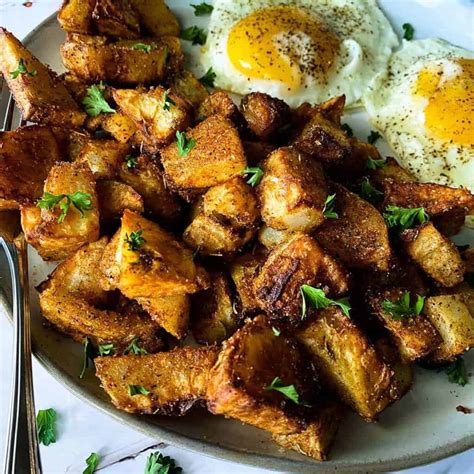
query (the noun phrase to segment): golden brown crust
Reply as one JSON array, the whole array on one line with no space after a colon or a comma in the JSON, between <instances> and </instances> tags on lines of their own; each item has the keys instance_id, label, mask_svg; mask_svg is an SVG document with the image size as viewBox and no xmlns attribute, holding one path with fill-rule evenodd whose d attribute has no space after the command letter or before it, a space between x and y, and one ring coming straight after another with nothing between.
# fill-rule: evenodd
<instances>
[{"instance_id":1,"label":"golden brown crust","mask_svg":"<svg viewBox=\"0 0 474 474\"><path fill-rule=\"evenodd\" d=\"M100 212L100 219L104 221L108 221L119 218L122 216L124 210L127 209L140 214L144 212L144 206L142 197L131 187L118 181L110 180L100 180L96 185Z\"/></svg>"}]
</instances>

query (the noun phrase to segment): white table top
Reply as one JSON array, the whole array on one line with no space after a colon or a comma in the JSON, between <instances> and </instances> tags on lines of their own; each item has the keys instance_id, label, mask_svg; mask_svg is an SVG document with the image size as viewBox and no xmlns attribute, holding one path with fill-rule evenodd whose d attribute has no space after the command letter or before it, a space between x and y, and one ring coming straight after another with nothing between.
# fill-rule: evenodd
<instances>
[{"instance_id":1,"label":"white table top","mask_svg":"<svg viewBox=\"0 0 474 474\"><path fill-rule=\"evenodd\" d=\"M81 473L85 467L84 461L91 452L97 452L101 458L99 469L105 474L143 473L147 455L156 450L175 458L186 474L207 474L211 473L242 474L263 474L270 471L245 467L240 465L221 461L163 444L158 440L150 439L122 425L83 402L70 393L35 361L34 366L34 379L36 403L36 409L54 408L58 414L58 441L48 447L41 447L41 452L44 474ZM28 3L21 0L0 0L0 25L6 27L21 39L37 25L59 7L60 0L34 0ZM4 316L0 314L0 380L8 382L0 384L0 454L2 461L5 442L10 393L12 329ZM474 471L474 449L464 453L430 465L403 471L408 474L463 474Z\"/></svg>"}]
</instances>

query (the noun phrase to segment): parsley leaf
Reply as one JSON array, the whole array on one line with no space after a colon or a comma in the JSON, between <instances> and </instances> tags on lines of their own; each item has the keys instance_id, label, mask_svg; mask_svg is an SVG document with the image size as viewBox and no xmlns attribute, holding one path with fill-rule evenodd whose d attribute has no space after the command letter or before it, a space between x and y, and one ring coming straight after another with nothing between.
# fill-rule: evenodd
<instances>
[{"instance_id":1,"label":"parsley leaf","mask_svg":"<svg viewBox=\"0 0 474 474\"><path fill-rule=\"evenodd\" d=\"M469 272L465 273L465 280L471 288L474 288L474 272Z\"/></svg>"},{"instance_id":2,"label":"parsley leaf","mask_svg":"<svg viewBox=\"0 0 474 474\"><path fill-rule=\"evenodd\" d=\"M197 16L202 16L209 15L213 10L213 6L204 2L200 4L193 4L189 5L194 9L194 15Z\"/></svg>"},{"instance_id":3,"label":"parsley leaf","mask_svg":"<svg viewBox=\"0 0 474 474\"><path fill-rule=\"evenodd\" d=\"M468 378L466 368L464 363L464 359L462 357L458 357L455 361L446 368L446 374L448 375L448 379L451 383L455 383L464 386L468 383Z\"/></svg>"},{"instance_id":4,"label":"parsley leaf","mask_svg":"<svg viewBox=\"0 0 474 474\"><path fill-rule=\"evenodd\" d=\"M168 111L170 110L171 105L176 105L176 103L169 95L169 90L167 90L166 92L165 90L163 101L163 110Z\"/></svg>"},{"instance_id":5,"label":"parsley leaf","mask_svg":"<svg viewBox=\"0 0 474 474\"><path fill-rule=\"evenodd\" d=\"M381 134L377 131L371 130L371 131L367 139L369 144L374 144L380 137L381 139Z\"/></svg>"},{"instance_id":6,"label":"parsley leaf","mask_svg":"<svg viewBox=\"0 0 474 474\"><path fill-rule=\"evenodd\" d=\"M47 409L38 411L36 419L37 429L38 438L39 442L46 446L56 442L56 411L52 408Z\"/></svg>"},{"instance_id":7,"label":"parsley leaf","mask_svg":"<svg viewBox=\"0 0 474 474\"><path fill-rule=\"evenodd\" d=\"M309 285L305 284L301 286L300 290L302 301L302 312L301 317L303 318L306 316L307 304L316 309L324 309L330 306L338 306L347 317L350 317L350 312L351 308L347 298L343 298L338 300L333 300L326 297L325 292L321 289L315 288Z\"/></svg>"},{"instance_id":8,"label":"parsley leaf","mask_svg":"<svg viewBox=\"0 0 474 474\"><path fill-rule=\"evenodd\" d=\"M391 315L392 319L396 320L400 320L407 319L417 316L420 314L424 306L425 297L416 294L416 299L415 303L411 306L411 295L409 291L405 291L401 297L396 301L384 300L381 305L384 312L385 312Z\"/></svg>"},{"instance_id":9,"label":"parsley leaf","mask_svg":"<svg viewBox=\"0 0 474 474\"><path fill-rule=\"evenodd\" d=\"M278 337L279 336L281 335L281 331L277 328L276 327L272 327L273 334Z\"/></svg>"},{"instance_id":10,"label":"parsley leaf","mask_svg":"<svg viewBox=\"0 0 474 474\"><path fill-rule=\"evenodd\" d=\"M428 221L429 217L424 208L406 208L390 205L388 205L383 213L383 216L389 228L396 228L400 232L406 229L410 228Z\"/></svg>"},{"instance_id":11,"label":"parsley leaf","mask_svg":"<svg viewBox=\"0 0 474 474\"><path fill-rule=\"evenodd\" d=\"M95 351L88 337L86 337L84 341L83 358L83 363L82 370L79 376L80 379L82 379L84 375L86 370L90 365L90 363L93 363L93 360L95 356Z\"/></svg>"},{"instance_id":12,"label":"parsley leaf","mask_svg":"<svg viewBox=\"0 0 474 474\"><path fill-rule=\"evenodd\" d=\"M192 41L193 45L199 44L200 45L204 45L206 41L207 37L206 33L203 29L199 27L194 25L183 30L181 34L181 38L188 41Z\"/></svg>"},{"instance_id":13,"label":"parsley leaf","mask_svg":"<svg viewBox=\"0 0 474 474\"><path fill-rule=\"evenodd\" d=\"M409 23L404 23L402 26L404 33L402 38L409 41L413 39L414 35L414 27Z\"/></svg>"},{"instance_id":14,"label":"parsley leaf","mask_svg":"<svg viewBox=\"0 0 474 474\"><path fill-rule=\"evenodd\" d=\"M144 395L149 395L151 392L145 388L141 385L137 385L129 384L128 387L129 394L130 396L134 396L139 394Z\"/></svg>"},{"instance_id":15,"label":"parsley leaf","mask_svg":"<svg viewBox=\"0 0 474 474\"><path fill-rule=\"evenodd\" d=\"M134 338L126 348L124 352L124 354L132 353L136 355L145 355L149 353L144 349L142 348L138 345L139 340L138 338Z\"/></svg>"},{"instance_id":16,"label":"parsley leaf","mask_svg":"<svg viewBox=\"0 0 474 474\"><path fill-rule=\"evenodd\" d=\"M371 170L375 170L384 168L386 165L386 161L383 159L373 159L369 157L365 165L366 168Z\"/></svg>"},{"instance_id":17,"label":"parsley leaf","mask_svg":"<svg viewBox=\"0 0 474 474\"><path fill-rule=\"evenodd\" d=\"M18 65L16 70L10 72L10 76L14 79L15 79L20 75L27 74L32 77L37 75L37 71L35 70L28 71L26 67L22 58L20 58Z\"/></svg>"},{"instance_id":18,"label":"parsley leaf","mask_svg":"<svg viewBox=\"0 0 474 474\"><path fill-rule=\"evenodd\" d=\"M339 217L337 213L334 210L335 200L336 194L331 194L333 195L328 195L326 199L324 204L323 213L324 217L333 219L337 219Z\"/></svg>"},{"instance_id":19,"label":"parsley leaf","mask_svg":"<svg viewBox=\"0 0 474 474\"><path fill-rule=\"evenodd\" d=\"M214 83L216 76L215 72L213 70L211 66L206 72L199 80L203 85L210 88L214 87Z\"/></svg>"},{"instance_id":20,"label":"parsley leaf","mask_svg":"<svg viewBox=\"0 0 474 474\"><path fill-rule=\"evenodd\" d=\"M341 129L345 132L347 136L352 137L353 137L354 134L352 128L347 124L345 123L341 125Z\"/></svg>"},{"instance_id":21,"label":"parsley leaf","mask_svg":"<svg viewBox=\"0 0 474 474\"><path fill-rule=\"evenodd\" d=\"M98 85L93 85L88 87L86 95L82 101L83 106L84 105L86 113L91 116L95 117L101 113L115 113L115 109L114 109L109 105L104 96L105 87L102 82Z\"/></svg>"},{"instance_id":22,"label":"parsley leaf","mask_svg":"<svg viewBox=\"0 0 474 474\"><path fill-rule=\"evenodd\" d=\"M153 46L148 44L141 43L137 43L132 46L132 49L137 50L142 50L148 53L153 49Z\"/></svg>"},{"instance_id":23,"label":"parsley leaf","mask_svg":"<svg viewBox=\"0 0 474 474\"><path fill-rule=\"evenodd\" d=\"M115 349L113 342L108 344L103 344L98 346L98 351L100 356L104 356L111 355L114 353Z\"/></svg>"},{"instance_id":24,"label":"parsley leaf","mask_svg":"<svg viewBox=\"0 0 474 474\"><path fill-rule=\"evenodd\" d=\"M137 230L139 231L134 231L129 234L127 232L125 235L125 243L128 244L128 250L135 251L137 251L146 240L142 237L143 230Z\"/></svg>"},{"instance_id":25,"label":"parsley leaf","mask_svg":"<svg viewBox=\"0 0 474 474\"><path fill-rule=\"evenodd\" d=\"M86 463L87 467L86 468L83 472L83 474L93 474L98 466L99 460L97 453L91 453L87 459L86 458Z\"/></svg>"},{"instance_id":26,"label":"parsley leaf","mask_svg":"<svg viewBox=\"0 0 474 474\"><path fill-rule=\"evenodd\" d=\"M138 163L137 160L137 158L129 154L127 154L124 158L124 160L126 163L127 168L132 169L136 167Z\"/></svg>"},{"instance_id":27,"label":"parsley leaf","mask_svg":"<svg viewBox=\"0 0 474 474\"><path fill-rule=\"evenodd\" d=\"M365 177L361 184L360 196L364 199L372 203L379 202L383 196L383 193L371 185L369 178Z\"/></svg>"},{"instance_id":28,"label":"parsley leaf","mask_svg":"<svg viewBox=\"0 0 474 474\"><path fill-rule=\"evenodd\" d=\"M175 460L168 456L163 456L160 452L155 452L148 456L145 468L144 474L178 474L182 472L182 468L176 465Z\"/></svg>"},{"instance_id":29,"label":"parsley leaf","mask_svg":"<svg viewBox=\"0 0 474 474\"><path fill-rule=\"evenodd\" d=\"M248 167L243 170L241 174L244 176L248 176L248 178L246 182L253 187L257 186L260 182L264 174L263 170L259 167Z\"/></svg>"},{"instance_id":30,"label":"parsley leaf","mask_svg":"<svg viewBox=\"0 0 474 474\"><path fill-rule=\"evenodd\" d=\"M82 218L85 216L84 211L92 209L92 198L90 194L78 191L71 194L62 194L56 195L46 192L44 193L42 198L37 201L37 206L40 208L50 210L54 208L57 204L62 211L57 220L60 224L63 222L69 210L71 203L80 213Z\"/></svg>"},{"instance_id":31,"label":"parsley leaf","mask_svg":"<svg viewBox=\"0 0 474 474\"><path fill-rule=\"evenodd\" d=\"M196 142L193 138L188 139L185 133L185 132L176 131L177 145L177 147L179 156L182 157L186 156L192 149L195 146Z\"/></svg>"},{"instance_id":32,"label":"parsley leaf","mask_svg":"<svg viewBox=\"0 0 474 474\"><path fill-rule=\"evenodd\" d=\"M275 377L271 383L271 384L265 387L265 390L269 391L272 390L278 391L291 400L295 403L299 405L310 406L301 402L299 396L295 387L293 384L286 386L284 386L282 381L279 377Z\"/></svg>"}]
</instances>

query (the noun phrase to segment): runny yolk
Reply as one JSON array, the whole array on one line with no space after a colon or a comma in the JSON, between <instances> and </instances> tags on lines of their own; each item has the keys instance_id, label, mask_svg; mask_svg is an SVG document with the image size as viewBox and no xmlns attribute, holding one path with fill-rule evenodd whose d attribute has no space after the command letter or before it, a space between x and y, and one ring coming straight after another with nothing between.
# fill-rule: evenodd
<instances>
[{"instance_id":1,"label":"runny yolk","mask_svg":"<svg viewBox=\"0 0 474 474\"><path fill-rule=\"evenodd\" d=\"M291 90L297 90L302 83L303 77L309 75L320 81L324 80L332 66L339 49L339 38L313 15L301 9L290 6L278 6L258 10L238 21L231 30L228 38L227 47L228 57L235 68L247 77L266 80L281 81Z\"/></svg>"},{"instance_id":2,"label":"runny yolk","mask_svg":"<svg viewBox=\"0 0 474 474\"><path fill-rule=\"evenodd\" d=\"M415 87L415 94L428 99L428 103L424 110L425 120L425 125L435 136L459 145L474 145L474 132L471 122L474 115L474 59L457 59L456 63L461 71L444 80L442 70L430 69L423 69L418 75Z\"/></svg>"}]
</instances>

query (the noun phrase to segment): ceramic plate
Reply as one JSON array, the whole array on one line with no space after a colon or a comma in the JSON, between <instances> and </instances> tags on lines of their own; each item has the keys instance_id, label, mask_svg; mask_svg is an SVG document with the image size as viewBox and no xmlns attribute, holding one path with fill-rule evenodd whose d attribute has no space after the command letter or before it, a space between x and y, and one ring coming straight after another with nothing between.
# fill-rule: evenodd
<instances>
[{"instance_id":1,"label":"ceramic plate","mask_svg":"<svg viewBox=\"0 0 474 474\"><path fill-rule=\"evenodd\" d=\"M462 387L449 383L445 374L416 369L414 388L403 399L384 411L378 423L367 424L354 414L348 414L341 426L329 461L320 463L292 452L284 452L271 442L269 435L257 429L201 411L196 411L182 418L167 418L143 416L132 416L116 410L111 404L91 370L83 380L78 379L82 358L82 346L50 329L43 327L38 308L38 299L34 286L44 279L53 267L40 260L30 248L30 278L31 282L33 343L37 358L57 379L77 395L111 416L151 437L184 448L215 457L263 468L295 472L359 472L396 470L434 461L462 451L474 445L474 424L472 418L456 411L456 405L474 406L474 394L472 384ZM380 1L383 9L392 22L396 31L400 31L402 23L409 22L414 24L417 38L439 36L469 49L473 48L472 1L413 0L399 1ZM59 47L65 36L53 16L42 24L27 37L26 44L39 58L58 71L63 71L59 54ZM187 0L169 2L184 26L199 24L205 26L206 18L195 18ZM358 136L366 137L370 129L365 113L358 111L344 118ZM466 230L455 239L459 243L474 243L474 232ZM474 350L465 357L469 373L474 367ZM389 150L380 144L381 152L389 154ZM1 272L5 272L6 266L2 260ZM5 283L7 275L0 275ZM7 308L4 300L3 311Z\"/></svg>"}]
</instances>

